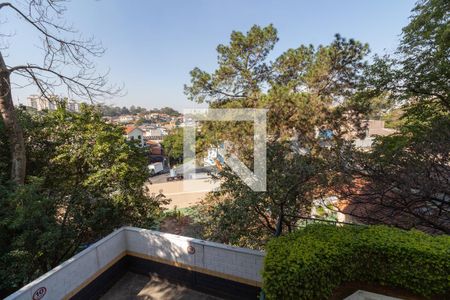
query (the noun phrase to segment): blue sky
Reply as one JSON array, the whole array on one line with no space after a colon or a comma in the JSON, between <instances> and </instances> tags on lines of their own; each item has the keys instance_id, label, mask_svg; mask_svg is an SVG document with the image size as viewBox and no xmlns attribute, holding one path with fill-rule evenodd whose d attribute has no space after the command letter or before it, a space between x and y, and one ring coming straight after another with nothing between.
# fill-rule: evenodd
<instances>
[{"instance_id":1,"label":"blue sky","mask_svg":"<svg viewBox=\"0 0 450 300\"><path fill-rule=\"evenodd\" d=\"M125 85L126 96L109 99L107 103L122 106L138 105L148 108L170 106L180 110L194 107L193 103L187 100L183 92L183 85L190 82L189 71L197 66L208 71L214 70L217 56L215 50L218 44L228 42L231 30L247 31L254 23L263 26L272 23L277 28L280 40L273 52L273 58L288 49L304 44L327 44L332 40L335 33L369 43L372 53L382 54L394 50L398 42L402 27L406 25L415 1L409 0L394 1L390 0L343 0L339 1L325 0L310 1L236 0L227 1L209 0L130 1L108 0L77 0L69 3L66 19L86 36L95 36L107 49L106 55L96 61L99 71L110 69L110 82ZM7 63L11 65L33 61L38 63L41 57L35 46L39 45L36 32L9 13L0 17L6 23L0 24L7 31L14 33L14 36L8 39L9 49L5 51ZM36 88L14 89L14 99L24 103L28 95L37 92Z\"/></svg>"}]
</instances>

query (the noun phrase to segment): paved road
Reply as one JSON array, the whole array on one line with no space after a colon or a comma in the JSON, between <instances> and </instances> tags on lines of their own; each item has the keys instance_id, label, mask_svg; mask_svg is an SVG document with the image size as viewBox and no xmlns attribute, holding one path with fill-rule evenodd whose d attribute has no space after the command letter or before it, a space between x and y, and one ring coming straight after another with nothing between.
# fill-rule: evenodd
<instances>
[{"instance_id":1,"label":"paved road","mask_svg":"<svg viewBox=\"0 0 450 300\"><path fill-rule=\"evenodd\" d=\"M169 175L169 173L166 173L162 174L148 178L150 179L148 180L154 184L163 183L167 181L166 179Z\"/></svg>"},{"instance_id":2,"label":"paved road","mask_svg":"<svg viewBox=\"0 0 450 300\"><path fill-rule=\"evenodd\" d=\"M219 182L214 182L210 179L205 178L201 179L197 179L177 181L167 182L163 181L163 182L156 183L152 180L153 184L146 184L151 194L157 194L162 193L168 198L172 199L171 203L165 207L172 209L176 206L178 208L183 208L191 206L196 204L201 201L206 194L211 191L219 187Z\"/></svg>"},{"instance_id":3,"label":"paved road","mask_svg":"<svg viewBox=\"0 0 450 300\"><path fill-rule=\"evenodd\" d=\"M162 174L155 176L149 178L149 181L155 184L167 182L167 177L169 177L170 173L169 174L170 169L165 169L163 174ZM206 167L197 167L194 173L197 178L207 178L207 174L206 173L210 170ZM183 174L183 165L181 165L177 167L176 166L175 170L177 174Z\"/></svg>"}]
</instances>

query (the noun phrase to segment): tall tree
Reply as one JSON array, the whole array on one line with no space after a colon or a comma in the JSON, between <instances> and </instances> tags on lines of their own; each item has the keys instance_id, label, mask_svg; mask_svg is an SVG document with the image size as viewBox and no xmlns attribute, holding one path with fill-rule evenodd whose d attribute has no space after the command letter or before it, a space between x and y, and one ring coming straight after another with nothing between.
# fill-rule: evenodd
<instances>
[{"instance_id":1,"label":"tall tree","mask_svg":"<svg viewBox=\"0 0 450 300\"><path fill-rule=\"evenodd\" d=\"M276 29L271 25L262 28L256 25L251 28L247 34L236 31L231 32L231 40L229 45L220 44L217 48L219 67L211 74L200 69L196 68L191 71L191 85L185 85L185 92L191 100L198 102L217 103L221 103L236 99L247 100L260 92L264 84L269 80L270 70L266 61L268 55L278 40Z\"/></svg>"},{"instance_id":2,"label":"tall tree","mask_svg":"<svg viewBox=\"0 0 450 300\"><path fill-rule=\"evenodd\" d=\"M29 156L28 179L26 184L10 190L7 185L0 185L0 295L3 296L56 266L86 246L121 226L130 225L149 228L154 225L161 211L160 204L166 203L162 195L150 196L144 184L148 177L146 153L134 143L125 140L122 126L105 123L93 107L82 107L81 113L72 113L64 109L46 113L31 114L26 111L18 110L19 118L27 141L26 145ZM0 135L4 133L0 126Z\"/></svg>"},{"instance_id":3,"label":"tall tree","mask_svg":"<svg viewBox=\"0 0 450 300\"><path fill-rule=\"evenodd\" d=\"M337 35L334 41L328 45L316 47L303 45L285 52L272 63L267 58L278 39L276 29L271 25L265 27L254 26L246 33L232 32L229 45L218 45L218 67L212 74L196 68L191 72L191 84L184 87L189 99L199 102L207 102L213 108L268 108L267 192L254 192L226 168L219 175L222 179L221 191L211 195L204 208L212 215L205 220L212 238L226 237L225 241L253 247L261 246L269 236L293 229L299 218L308 214L312 201L320 192L318 185L325 170L322 160L327 154L329 145L341 143L344 136L355 128L361 127L359 122L369 108L365 98L359 97L362 71L365 65L364 59L368 52L368 46L354 40L347 40ZM206 122L202 127L206 146L217 145L225 140L232 141L231 151L252 168L253 158L253 126L245 122ZM237 227L246 228L236 231Z\"/></svg>"},{"instance_id":4,"label":"tall tree","mask_svg":"<svg viewBox=\"0 0 450 300\"><path fill-rule=\"evenodd\" d=\"M165 136L163 141L162 144L164 152L164 154L168 156L170 161L171 166L172 165L178 163L182 160L183 154L183 133L182 129L176 128L166 136Z\"/></svg>"},{"instance_id":5,"label":"tall tree","mask_svg":"<svg viewBox=\"0 0 450 300\"><path fill-rule=\"evenodd\" d=\"M93 100L96 97L117 92L114 88L108 87L104 76L96 74L93 62L89 59L102 55L104 51L102 47L92 39L75 38L76 32L73 28L68 26L62 21L65 9L63 1L49 0L29 0L15 3L6 2L0 3L0 12L9 11L13 15L34 29L41 38L42 42L43 60L41 64L36 64L26 61L20 65L10 66L5 60L4 52L8 46L1 47L0 56L0 111L8 139L11 156L11 179L18 184L23 184L26 176L26 154L22 129L16 115L12 96L11 85L16 78L23 78L30 84L35 84L43 97L50 99L56 88L66 86L68 93ZM0 32L2 36L7 37L6 33Z\"/></svg>"},{"instance_id":6,"label":"tall tree","mask_svg":"<svg viewBox=\"0 0 450 300\"><path fill-rule=\"evenodd\" d=\"M339 154L339 160L345 159L346 163L341 165L344 178L351 179L346 187L338 190L342 197L349 200L349 206L345 209L360 221L372 223L386 223L405 228L417 228L436 233L450 233L450 158L450 90L450 2L443 0L419 0L413 10L410 23L404 28L402 38L395 55L376 59L366 75L365 89L372 95L386 95L404 112L399 123L397 133L387 137L378 137L373 152L362 153L353 148Z\"/></svg>"}]
</instances>

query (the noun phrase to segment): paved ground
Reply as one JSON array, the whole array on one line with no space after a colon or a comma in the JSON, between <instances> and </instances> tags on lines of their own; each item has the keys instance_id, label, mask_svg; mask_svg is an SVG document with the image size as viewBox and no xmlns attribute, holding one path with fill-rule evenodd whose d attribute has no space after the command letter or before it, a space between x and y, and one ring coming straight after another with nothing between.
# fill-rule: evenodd
<instances>
[{"instance_id":1,"label":"paved ground","mask_svg":"<svg viewBox=\"0 0 450 300\"><path fill-rule=\"evenodd\" d=\"M150 192L157 194L162 193L168 198L172 199L171 203L165 207L172 209L176 206L178 208L183 208L191 206L201 201L202 198L209 192L219 187L219 182L214 182L209 179L197 179L193 180L188 180L147 184Z\"/></svg>"},{"instance_id":2,"label":"paved ground","mask_svg":"<svg viewBox=\"0 0 450 300\"><path fill-rule=\"evenodd\" d=\"M158 275L147 276L139 275L134 273L128 272L104 295L99 299L104 300L220 300L220 298L215 297L195 291L179 285L171 283L164 279L157 276Z\"/></svg>"},{"instance_id":3,"label":"paved ground","mask_svg":"<svg viewBox=\"0 0 450 300\"><path fill-rule=\"evenodd\" d=\"M154 176L150 177L149 180L150 181L155 184L167 182L167 177L169 177L170 173L170 168L166 168L161 174ZM204 178L208 177L207 172L211 171L211 167L196 167L195 170L191 169L190 168L191 172L195 174L194 176L202 177ZM183 165L180 165L175 168L176 174L183 174Z\"/></svg>"}]
</instances>

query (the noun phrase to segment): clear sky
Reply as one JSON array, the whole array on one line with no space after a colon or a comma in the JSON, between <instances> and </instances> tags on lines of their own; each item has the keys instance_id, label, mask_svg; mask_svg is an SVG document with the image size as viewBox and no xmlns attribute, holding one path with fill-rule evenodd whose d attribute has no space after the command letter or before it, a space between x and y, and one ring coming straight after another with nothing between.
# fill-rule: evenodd
<instances>
[{"instance_id":1,"label":"clear sky","mask_svg":"<svg viewBox=\"0 0 450 300\"><path fill-rule=\"evenodd\" d=\"M180 110L193 107L193 103L187 100L183 92L183 85L190 82L189 71L197 66L208 71L215 70L217 56L215 49L218 44L228 42L231 30L247 31L254 23L263 26L272 23L278 29L279 41L274 51L274 56L302 44L327 44L332 40L335 33L369 43L372 53L382 54L394 50L398 42L402 27L407 24L410 12L414 5L413 0L340 0L279 1L273 0L229 0L225 1L213 0L170 0L166 1L146 0L121 1L117 0L76 0L69 3L66 19L86 36L95 36L108 50L102 58L97 60L99 71L110 69L109 79L113 83L124 84L126 95L109 100L107 103L122 106L138 105L148 108L170 106ZM15 35L8 39L9 47L5 52L7 63L11 65L33 61L39 62L41 57L35 46L39 45L36 32L12 14L2 12L0 26ZM14 99L25 104L27 95L37 92L36 88L14 89Z\"/></svg>"}]
</instances>

